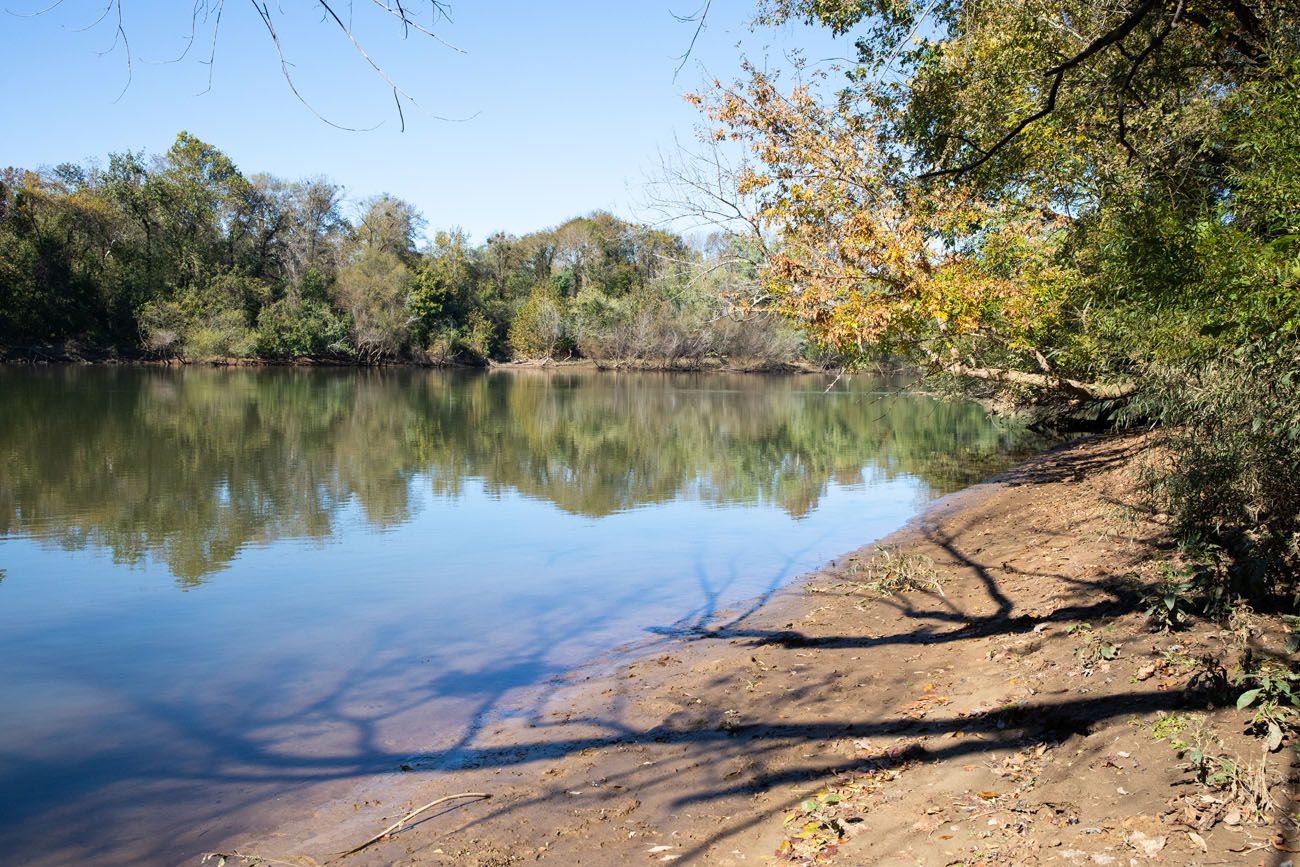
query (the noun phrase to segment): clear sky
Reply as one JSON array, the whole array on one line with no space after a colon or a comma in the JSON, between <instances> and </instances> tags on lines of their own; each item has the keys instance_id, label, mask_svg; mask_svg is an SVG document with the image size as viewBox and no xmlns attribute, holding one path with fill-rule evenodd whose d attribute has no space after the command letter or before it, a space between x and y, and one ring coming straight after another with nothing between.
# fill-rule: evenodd
<instances>
[{"instance_id":1,"label":"clear sky","mask_svg":"<svg viewBox=\"0 0 1300 867\"><path fill-rule=\"evenodd\" d=\"M699 114L680 97L709 77L733 77L742 51L776 65L790 49L804 47L812 58L837 51L827 36L801 27L751 31L754 0L715 0L688 65L673 79L696 26L673 17L697 12L703 0L564 0L459 0L435 31L466 52L459 54L415 33L403 41L395 19L380 25L383 12L366 0L354 0L357 34L387 72L431 114L474 119L449 123L407 106L405 132L400 132L391 92L311 0L271 0L279 32L303 95L323 114L341 125L381 127L368 133L331 129L297 101L282 78L275 50L251 1L231 0L223 10L210 91L206 93L212 26L202 27L188 58L170 65L156 62L179 53L190 30L190 4L169 0L122 0L124 27L136 59L129 88L123 50L98 54L114 42L115 18L78 33L104 9L103 0L67 0L47 14L26 18L11 14L40 10L52 0L0 0L0 81L5 82L0 164L35 168L129 149L161 152L184 129L221 148L247 173L263 171L290 178L323 174L344 185L352 199L386 191L419 206L431 228L462 226L477 240L498 229L521 234L600 207L635 218L643 181L661 151L690 138Z\"/></svg>"}]
</instances>

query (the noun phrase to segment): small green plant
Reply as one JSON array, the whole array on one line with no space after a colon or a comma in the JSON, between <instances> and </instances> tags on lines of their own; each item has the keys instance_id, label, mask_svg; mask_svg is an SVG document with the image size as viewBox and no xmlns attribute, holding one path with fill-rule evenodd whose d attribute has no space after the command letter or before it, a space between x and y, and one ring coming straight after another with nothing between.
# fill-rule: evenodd
<instances>
[{"instance_id":1,"label":"small green plant","mask_svg":"<svg viewBox=\"0 0 1300 867\"><path fill-rule=\"evenodd\" d=\"M1271 807L1266 776L1266 763L1251 764L1242 762L1223 751L1223 744L1203 718L1172 714L1160 716L1152 727L1153 735L1169 743L1201 786L1226 795L1228 801L1238 804L1256 818L1261 819L1267 815Z\"/></svg>"},{"instance_id":2,"label":"small green plant","mask_svg":"<svg viewBox=\"0 0 1300 867\"><path fill-rule=\"evenodd\" d=\"M1202 666L1202 660L1189 655L1182 650L1181 646L1174 646L1162 652L1161 657L1164 667L1175 669L1193 670Z\"/></svg>"},{"instance_id":3,"label":"small green plant","mask_svg":"<svg viewBox=\"0 0 1300 867\"><path fill-rule=\"evenodd\" d=\"M1187 746L1182 755L1189 763L1189 768L1195 775L1198 782L1212 789L1232 788L1237 781L1240 769L1236 761L1229 756L1210 751L1198 746Z\"/></svg>"},{"instance_id":4,"label":"small green plant","mask_svg":"<svg viewBox=\"0 0 1300 867\"><path fill-rule=\"evenodd\" d=\"M1081 667L1087 672L1102 662L1109 662L1119 657L1121 650L1120 645L1106 639L1100 635L1093 635L1088 628L1086 641L1075 650L1075 656Z\"/></svg>"},{"instance_id":5,"label":"small green plant","mask_svg":"<svg viewBox=\"0 0 1300 867\"><path fill-rule=\"evenodd\" d=\"M1153 628L1162 632L1175 631L1185 626L1190 617L1190 609L1194 586L1191 567L1175 568L1169 564L1162 564L1162 576L1158 583L1148 592L1144 601L1147 607L1145 613Z\"/></svg>"},{"instance_id":6,"label":"small green plant","mask_svg":"<svg viewBox=\"0 0 1300 867\"><path fill-rule=\"evenodd\" d=\"M1192 579L1201 611L1208 618L1219 623L1226 623L1232 618L1234 610L1242 604L1234 594L1228 559L1222 548L1209 543L1198 542L1184 544L1183 549L1189 563L1189 573Z\"/></svg>"},{"instance_id":7,"label":"small green plant","mask_svg":"<svg viewBox=\"0 0 1300 867\"><path fill-rule=\"evenodd\" d=\"M1177 630L1187 625L1195 611L1216 622L1225 623L1231 620L1239 604L1233 595L1225 558L1221 550L1212 545L1200 543L1187 543L1182 546L1179 563L1169 562L1160 564L1160 578L1143 592L1146 616L1155 630L1165 632Z\"/></svg>"},{"instance_id":8,"label":"small green plant","mask_svg":"<svg viewBox=\"0 0 1300 867\"><path fill-rule=\"evenodd\" d=\"M1238 686L1247 685L1251 686L1237 697L1237 710L1255 709L1251 724L1266 735L1268 750L1275 751L1281 747L1285 731L1295 726L1300 699L1293 689L1293 684L1300 680L1300 674L1276 659L1266 658L1261 660L1248 651L1239 676L1236 682Z\"/></svg>"},{"instance_id":9,"label":"small green plant","mask_svg":"<svg viewBox=\"0 0 1300 867\"><path fill-rule=\"evenodd\" d=\"M1167 714L1161 713L1151 726L1151 736L1157 740L1171 740L1183 732L1192 721L1190 717L1182 714L1172 713Z\"/></svg>"}]
</instances>

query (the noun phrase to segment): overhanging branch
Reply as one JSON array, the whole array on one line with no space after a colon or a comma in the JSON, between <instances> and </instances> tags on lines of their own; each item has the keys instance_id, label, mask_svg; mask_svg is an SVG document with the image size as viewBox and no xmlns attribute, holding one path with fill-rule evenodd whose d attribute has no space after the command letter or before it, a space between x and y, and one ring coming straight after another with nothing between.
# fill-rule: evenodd
<instances>
[{"instance_id":1,"label":"overhanging branch","mask_svg":"<svg viewBox=\"0 0 1300 867\"><path fill-rule=\"evenodd\" d=\"M1091 383L1049 374L1031 373L1012 369L971 366L958 362L942 362L932 355L932 360L941 372L957 376L994 382L1026 386L1047 391L1063 392L1076 399L1094 401L1122 399L1136 393L1136 383L1126 382L1105 384L1101 383Z\"/></svg>"},{"instance_id":2,"label":"overhanging branch","mask_svg":"<svg viewBox=\"0 0 1300 867\"><path fill-rule=\"evenodd\" d=\"M1107 48L1120 42L1132 32L1162 0L1144 0L1141 4L1128 14L1116 27L1096 38L1078 53L1065 61L1044 71L1043 75L1052 77L1046 100L1041 108L1023 119L975 159L958 166L930 171L920 175L919 179L930 179L948 175L965 174L983 165L1020 135L1026 128L1054 111L1058 95L1064 81L1066 73Z\"/></svg>"}]
</instances>

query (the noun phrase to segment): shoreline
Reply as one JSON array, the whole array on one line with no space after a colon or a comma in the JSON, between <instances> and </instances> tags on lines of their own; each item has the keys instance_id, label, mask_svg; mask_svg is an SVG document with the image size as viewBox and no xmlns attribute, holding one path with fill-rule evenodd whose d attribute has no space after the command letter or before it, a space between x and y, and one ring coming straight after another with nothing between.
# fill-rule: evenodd
<instances>
[{"instance_id":1,"label":"shoreline","mask_svg":"<svg viewBox=\"0 0 1300 867\"><path fill-rule=\"evenodd\" d=\"M595 865L670 862L726 865L781 863L899 864L1090 863L1242 863L1234 853L1269 850L1269 814L1245 810L1226 793L1196 785L1159 727L1172 719L1191 730L1212 727L1225 754L1258 755L1258 741L1241 731L1241 715L1199 693L1196 654L1226 653L1230 640L1216 624L1200 623L1179 634L1151 633L1142 610L1140 584L1155 577L1166 538L1158 520L1135 510L1135 470L1145 451L1139 436L1090 438L1059 446L994 479L941 498L901 529L789 583L758 609L709 631L625 647L541 687L529 701L491 719L437 766L414 759L406 772L373 781L343 800L319 806L309 821L233 847L227 854L320 858L352 847L422 803L459 792L486 792L491 798L453 803L346 859L349 864L451 864L485 867L531 863ZM1264 756L1267 785L1285 787L1285 758Z\"/></svg>"},{"instance_id":2,"label":"shoreline","mask_svg":"<svg viewBox=\"0 0 1300 867\"><path fill-rule=\"evenodd\" d=\"M719 358L709 358L683 363L667 360L566 358L505 361L491 359L481 362L455 360L405 359L390 359L368 362L338 358L284 358L242 357L200 359L156 358L141 354L122 354L114 349L82 347L0 347L0 365L17 367L78 366L129 366L161 368L273 368L314 369L419 369L503 371L516 370L577 370L720 373L810 374L834 375L835 369L805 362L731 361ZM881 373L897 372L902 369L881 365Z\"/></svg>"}]
</instances>

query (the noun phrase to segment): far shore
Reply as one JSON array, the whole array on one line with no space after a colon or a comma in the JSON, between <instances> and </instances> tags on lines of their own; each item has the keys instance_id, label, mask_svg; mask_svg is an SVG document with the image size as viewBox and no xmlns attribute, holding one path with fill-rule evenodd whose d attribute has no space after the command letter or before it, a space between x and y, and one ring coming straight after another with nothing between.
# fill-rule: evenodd
<instances>
[{"instance_id":1,"label":"far shore","mask_svg":"<svg viewBox=\"0 0 1300 867\"><path fill-rule=\"evenodd\" d=\"M834 374L838 368L801 361L777 361L707 357L700 359L595 359L570 357L504 361L490 359L479 362L457 359L435 360L431 359L399 358L365 361L343 358L279 358L242 357L188 359L176 357L159 357L137 352L131 353L108 349L74 346L0 347L0 365L129 365L159 367L198 367L229 368L233 367L338 368L364 369L389 368L488 370L576 369L672 372L787 373Z\"/></svg>"}]
</instances>

